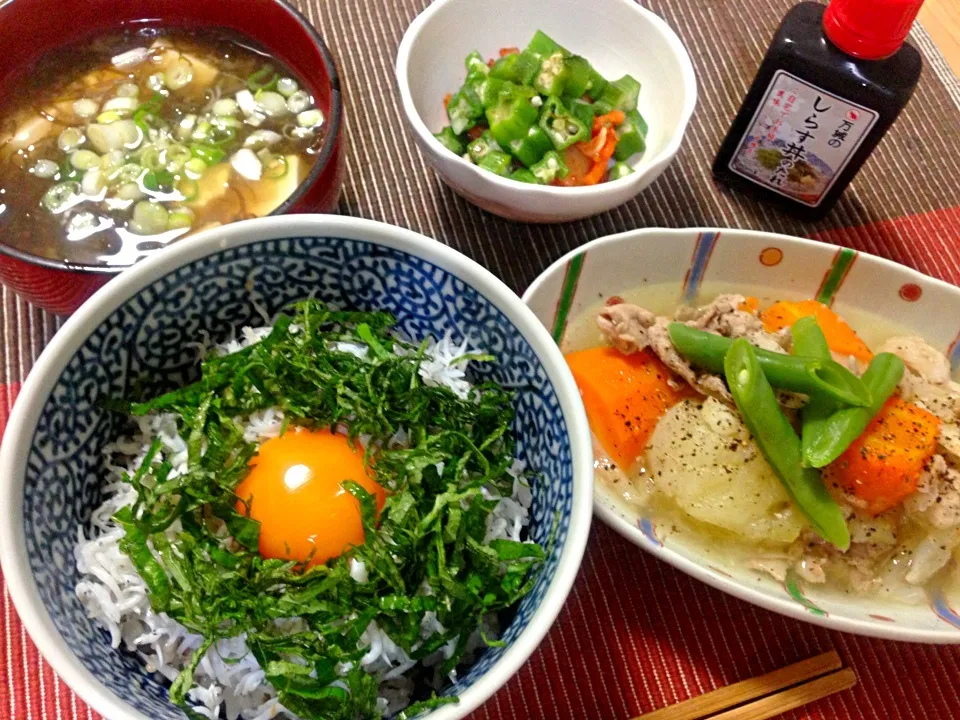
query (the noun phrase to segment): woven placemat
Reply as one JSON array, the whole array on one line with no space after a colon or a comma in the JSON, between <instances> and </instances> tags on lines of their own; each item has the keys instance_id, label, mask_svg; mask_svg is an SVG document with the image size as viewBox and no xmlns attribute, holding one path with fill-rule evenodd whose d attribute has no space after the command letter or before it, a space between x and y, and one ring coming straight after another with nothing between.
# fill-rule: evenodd
<instances>
[{"instance_id":1,"label":"woven placemat","mask_svg":"<svg viewBox=\"0 0 960 720\"><path fill-rule=\"evenodd\" d=\"M915 28L912 39L925 55L926 68L912 101L831 214L817 224L803 224L750 199L716 187L708 168L778 23L792 3L788 0L763 0L750 4L726 0L654 0L643 3L675 28L693 57L701 97L679 156L656 183L636 199L602 216L563 225L539 226L512 224L476 209L447 189L425 164L403 122L392 66L404 29L427 4L426 0L299 0L300 7L325 38L340 67L347 110L346 139L347 177L339 212L409 227L457 248L492 270L519 292L556 257L595 237L643 226L730 226L815 237L884 256L955 284L960 282L960 86L922 29ZM861 683L853 690L783 716L789 718L917 720L960 717L960 650L873 640L828 631L760 610L710 588L649 557L597 523L577 584L554 629L520 673L475 715L480 718L626 718L835 647L858 672ZM4 589L0 611L0 719L96 718L49 669L28 639ZM0 292L0 418L1 428L23 378L62 321L29 306L4 287Z\"/></svg>"}]
</instances>

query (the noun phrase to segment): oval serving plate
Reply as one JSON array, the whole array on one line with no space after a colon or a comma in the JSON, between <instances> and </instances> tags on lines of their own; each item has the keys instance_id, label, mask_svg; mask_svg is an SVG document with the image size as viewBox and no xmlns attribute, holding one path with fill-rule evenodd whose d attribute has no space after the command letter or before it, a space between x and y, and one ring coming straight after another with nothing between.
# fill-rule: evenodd
<instances>
[{"instance_id":1,"label":"oval serving plate","mask_svg":"<svg viewBox=\"0 0 960 720\"><path fill-rule=\"evenodd\" d=\"M793 237L752 231L717 229L643 229L597 239L569 253L542 272L522 297L560 344L570 323L605 297L652 285L674 283L677 287L677 302L690 304L709 299L710 284L722 283L724 290L739 285L782 299L816 298L833 306L841 314L859 311L886 318L918 334L949 356L955 373L960 365L960 289L884 259L848 249ZM595 485L594 506L599 517L631 542L699 580L758 606L833 629L883 638L929 643L960 643L960 595L932 592L927 604L911 605L875 598L860 598L789 581L782 583L757 571L725 561L722 555L685 538L665 532L654 519L626 506L599 484Z\"/></svg>"}]
</instances>

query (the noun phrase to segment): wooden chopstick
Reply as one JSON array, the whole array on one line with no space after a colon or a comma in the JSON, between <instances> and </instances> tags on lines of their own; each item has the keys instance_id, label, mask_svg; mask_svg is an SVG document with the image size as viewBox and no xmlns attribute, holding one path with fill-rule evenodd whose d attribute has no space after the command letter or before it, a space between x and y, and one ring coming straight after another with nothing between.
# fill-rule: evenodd
<instances>
[{"instance_id":1,"label":"wooden chopstick","mask_svg":"<svg viewBox=\"0 0 960 720\"><path fill-rule=\"evenodd\" d=\"M673 705L640 716L633 720L699 720L721 711L728 710L724 714L716 716L716 720L759 720L773 715L734 714L764 702L789 695L785 701L798 703L775 710L772 714L776 714L854 685L857 678L851 669L828 676L822 680L843 674L842 678L819 684L812 691L798 692L817 683L809 683L782 693L778 692L840 669L843 663L836 651L831 651L760 676L735 683ZM737 707L759 698L765 699L748 706ZM762 707L780 708L780 704L768 704ZM810 696L810 692L823 694ZM807 698L798 702L797 698Z\"/></svg>"},{"instance_id":2,"label":"wooden chopstick","mask_svg":"<svg viewBox=\"0 0 960 720\"><path fill-rule=\"evenodd\" d=\"M711 716L709 720L767 720L790 710L854 686L857 681L856 673L849 667L763 698L720 714Z\"/></svg>"}]
</instances>

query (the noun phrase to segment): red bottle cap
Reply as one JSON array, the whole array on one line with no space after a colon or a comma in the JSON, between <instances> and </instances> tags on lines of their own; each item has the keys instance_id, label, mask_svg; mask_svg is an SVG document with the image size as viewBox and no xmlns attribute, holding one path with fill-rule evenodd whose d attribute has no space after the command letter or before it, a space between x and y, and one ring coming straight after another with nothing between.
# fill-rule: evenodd
<instances>
[{"instance_id":1,"label":"red bottle cap","mask_svg":"<svg viewBox=\"0 0 960 720\"><path fill-rule=\"evenodd\" d=\"M828 39L841 50L853 56L865 59L879 59L892 55L901 47L924 0L831 0L823 16L823 26Z\"/></svg>"}]
</instances>

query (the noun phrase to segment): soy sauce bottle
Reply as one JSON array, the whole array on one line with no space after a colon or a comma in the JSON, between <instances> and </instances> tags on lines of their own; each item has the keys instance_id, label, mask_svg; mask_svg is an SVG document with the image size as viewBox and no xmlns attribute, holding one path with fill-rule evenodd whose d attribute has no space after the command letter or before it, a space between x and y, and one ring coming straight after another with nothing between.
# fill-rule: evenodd
<instances>
[{"instance_id":1,"label":"soy sauce bottle","mask_svg":"<svg viewBox=\"0 0 960 720\"><path fill-rule=\"evenodd\" d=\"M923 63L917 50L904 41L924 0L833 0L827 7L815 2L802 2L791 9L780 25L748 93L713 163L714 178L779 206L809 221L825 216L908 101L918 81Z\"/></svg>"}]
</instances>

